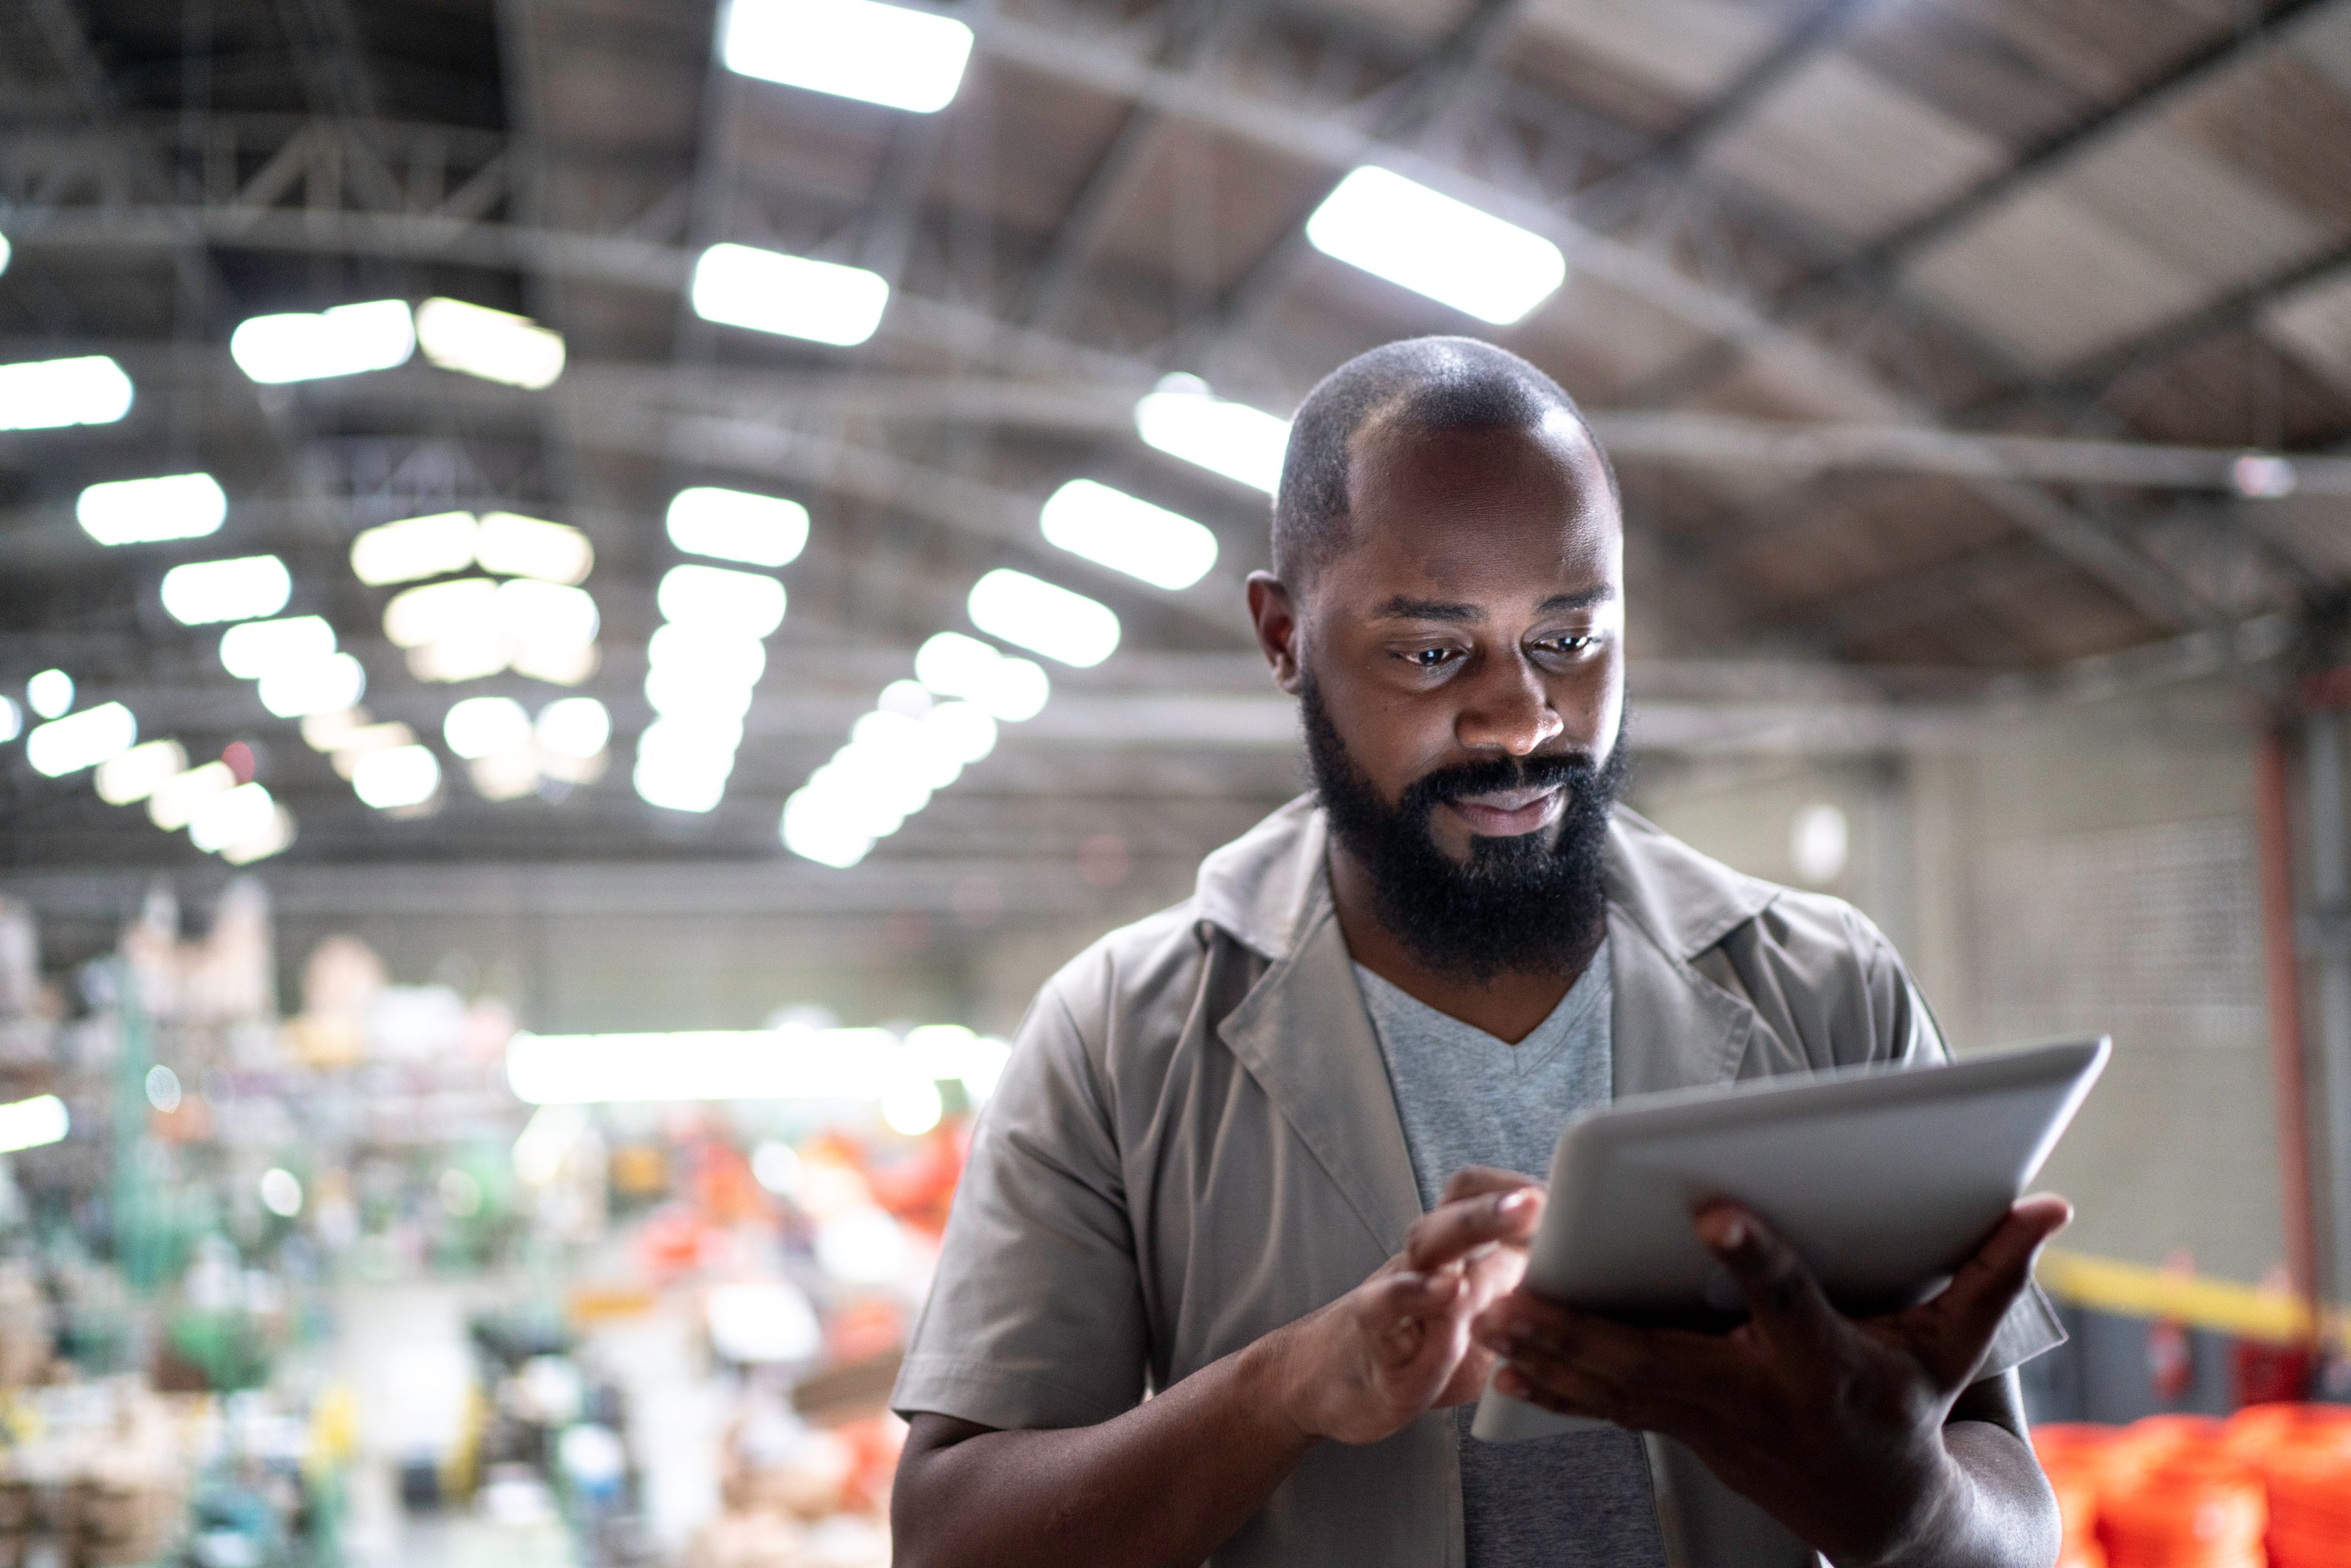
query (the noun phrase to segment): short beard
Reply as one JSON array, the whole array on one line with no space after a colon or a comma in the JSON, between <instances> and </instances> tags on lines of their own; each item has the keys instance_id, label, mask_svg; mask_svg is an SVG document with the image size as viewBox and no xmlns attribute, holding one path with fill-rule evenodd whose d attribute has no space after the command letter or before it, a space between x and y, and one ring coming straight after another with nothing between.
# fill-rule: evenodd
<instances>
[{"instance_id":1,"label":"short beard","mask_svg":"<svg viewBox=\"0 0 2351 1568\"><path fill-rule=\"evenodd\" d=\"M1440 769L1414 781L1392 809L1349 756L1310 675L1301 685L1301 711L1312 781L1336 839L1371 877L1377 917L1418 961L1447 977L1482 985L1503 974L1569 974L1581 969L1600 940L1605 917L1604 847L1613 809L1630 767L1621 728L1604 765L1565 753L1468 763ZM1429 829L1435 806L1469 795L1525 787L1563 789L1562 816L1552 836L1472 837L1470 861L1458 863L1439 848Z\"/></svg>"}]
</instances>

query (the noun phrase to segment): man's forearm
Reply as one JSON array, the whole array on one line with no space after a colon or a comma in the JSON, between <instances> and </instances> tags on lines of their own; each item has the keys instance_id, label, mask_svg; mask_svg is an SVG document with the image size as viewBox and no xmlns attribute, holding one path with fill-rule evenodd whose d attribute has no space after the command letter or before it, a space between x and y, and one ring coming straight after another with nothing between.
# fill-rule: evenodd
<instances>
[{"instance_id":1,"label":"man's forearm","mask_svg":"<svg viewBox=\"0 0 2351 1568\"><path fill-rule=\"evenodd\" d=\"M930 1420L916 1427L893 1504L897 1563L913 1568L1029 1568L1040 1563L1079 1563L1132 1568L1193 1568L1262 1506L1314 1443L1284 1414L1278 1391L1279 1351L1267 1339L1193 1374L1135 1408L1096 1426L1067 1429L994 1431Z\"/></svg>"}]
</instances>

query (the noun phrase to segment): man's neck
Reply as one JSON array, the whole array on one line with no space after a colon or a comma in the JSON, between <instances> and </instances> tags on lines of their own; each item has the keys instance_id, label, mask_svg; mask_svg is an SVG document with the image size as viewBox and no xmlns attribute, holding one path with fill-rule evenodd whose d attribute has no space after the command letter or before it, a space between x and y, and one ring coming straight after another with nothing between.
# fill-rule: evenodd
<instances>
[{"instance_id":1,"label":"man's neck","mask_svg":"<svg viewBox=\"0 0 2351 1568\"><path fill-rule=\"evenodd\" d=\"M1370 876L1349 852L1333 842L1328 859L1331 885L1341 930L1353 960L1420 1002L1506 1042L1516 1045L1550 1016L1583 972L1604 933L1604 922L1599 923L1570 964L1531 972L1505 971L1480 982L1434 968L1420 960L1378 918Z\"/></svg>"}]
</instances>

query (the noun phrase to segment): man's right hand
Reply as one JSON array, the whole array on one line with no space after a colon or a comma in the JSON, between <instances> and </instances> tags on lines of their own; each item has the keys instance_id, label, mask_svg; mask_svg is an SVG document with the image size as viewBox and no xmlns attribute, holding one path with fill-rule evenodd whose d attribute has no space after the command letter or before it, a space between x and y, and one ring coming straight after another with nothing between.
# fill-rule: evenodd
<instances>
[{"instance_id":1,"label":"man's right hand","mask_svg":"<svg viewBox=\"0 0 2351 1568\"><path fill-rule=\"evenodd\" d=\"M1282 1410L1302 1436L1362 1445L1384 1439L1432 1408L1462 1403L1479 1396L1493 1357L1470 1339L1470 1324L1486 1307L1516 1287L1525 1270L1526 1248L1541 1214L1544 1188L1524 1175L1473 1166L1453 1176L1438 1207L1413 1225L1405 1249L1350 1293L1267 1337L1256 1349L1275 1358L1274 1384Z\"/></svg>"}]
</instances>

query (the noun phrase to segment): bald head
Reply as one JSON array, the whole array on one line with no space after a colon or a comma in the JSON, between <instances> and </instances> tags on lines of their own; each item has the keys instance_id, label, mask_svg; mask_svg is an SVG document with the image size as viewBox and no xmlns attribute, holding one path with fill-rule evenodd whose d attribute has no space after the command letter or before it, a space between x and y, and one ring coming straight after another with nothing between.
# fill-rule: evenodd
<instances>
[{"instance_id":1,"label":"bald head","mask_svg":"<svg viewBox=\"0 0 2351 1568\"><path fill-rule=\"evenodd\" d=\"M1275 574L1294 591L1302 591L1349 542L1353 487L1365 477L1367 448L1411 444L1415 437L1508 432L1534 435L1583 462L1606 487L1613 513L1616 497L1614 476L1572 398L1550 376L1517 355L1475 339L1428 336L1384 345L1347 361L1312 389L1293 421L1274 509L1272 548Z\"/></svg>"}]
</instances>

